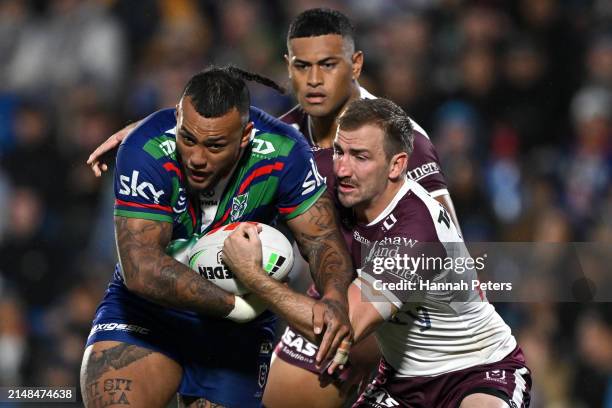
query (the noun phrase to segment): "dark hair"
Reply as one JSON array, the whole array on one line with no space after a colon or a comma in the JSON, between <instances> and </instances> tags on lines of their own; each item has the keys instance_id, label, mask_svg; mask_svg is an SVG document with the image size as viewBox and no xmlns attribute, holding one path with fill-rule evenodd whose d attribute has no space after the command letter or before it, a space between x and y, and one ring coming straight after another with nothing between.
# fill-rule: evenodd
<instances>
[{"instance_id":1,"label":"dark hair","mask_svg":"<svg viewBox=\"0 0 612 408\"><path fill-rule=\"evenodd\" d=\"M397 105L388 99L379 98L377 99L360 99L352 101L338 119L339 128L343 130L355 130L368 124L376 126L383 130L385 136L383 148L387 157L390 158L394 155L403 152L411 154L413 150L413 127L410 119L406 113Z\"/></svg>"},{"instance_id":2,"label":"dark hair","mask_svg":"<svg viewBox=\"0 0 612 408\"><path fill-rule=\"evenodd\" d=\"M287 42L292 39L297 38L312 37L333 34L341 35L345 40L349 40L349 44L354 48L354 27L348 17L336 10L324 8L313 8L300 13L290 24L287 36Z\"/></svg>"},{"instance_id":3,"label":"dark hair","mask_svg":"<svg viewBox=\"0 0 612 408\"><path fill-rule=\"evenodd\" d=\"M257 74L246 71L231 65L223 67L210 66L192 77L185 86L182 97L189 96L195 109L200 115L209 118L222 116L235 107L243 118L244 124L249 119L250 93L245 81L254 81L272 88L283 94L285 93L285 89L272 80Z\"/></svg>"}]
</instances>

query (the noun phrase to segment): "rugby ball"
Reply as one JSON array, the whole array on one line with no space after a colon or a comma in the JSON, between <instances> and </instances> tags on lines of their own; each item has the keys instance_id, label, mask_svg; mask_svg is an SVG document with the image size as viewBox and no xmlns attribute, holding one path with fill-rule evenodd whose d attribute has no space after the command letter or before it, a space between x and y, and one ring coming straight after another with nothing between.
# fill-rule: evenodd
<instances>
[{"instance_id":1,"label":"rugby ball","mask_svg":"<svg viewBox=\"0 0 612 408\"><path fill-rule=\"evenodd\" d=\"M240 223L233 223L213 230L201 237L191 249L189 256L189 266L205 278L225 290L238 295L247 294L248 290L235 278L233 274L221 260L224 240L233 232ZM287 276L293 266L293 251L292 246L285 236L278 230L268 225L261 223L253 223L261 225L262 229L259 235L262 244L263 262L262 268L274 279L281 280Z\"/></svg>"}]
</instances>

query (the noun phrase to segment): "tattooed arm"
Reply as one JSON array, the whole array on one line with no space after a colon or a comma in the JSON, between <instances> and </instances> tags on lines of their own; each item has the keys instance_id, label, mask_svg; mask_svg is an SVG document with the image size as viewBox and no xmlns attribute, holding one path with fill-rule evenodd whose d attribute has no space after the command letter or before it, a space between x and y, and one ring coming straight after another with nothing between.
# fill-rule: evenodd
<instances>
[{"instance_id":1,"label":"tattooed arm","mask_svg":"<svg viewBox=\"0 0 612 408\"><path fill-rule=\"evenodd\" d=\"M126 285L131 291L156 303L169 307L189 310L208 315L220 317L226 317L234 307L234 295L221 289L200 276L194 271L165 254L164 249L171 239L172 233L172 224L165 222L115 216L116 240L121 267Z\"/></svg>"},{"instance_id":2,"label":"tattooed arm","mask_svg":"<svg viewBox=\"0 0 612 408\"><path fill-rule=\"evenodd\" d=\"M322 299L314 305L312 310L313 316L312 324L315 334L319 334L325 329L317 355L318 362L331 357L344 338L352 339L352 330L348 316L348 302L347 298L348 288L353 278L353 266L344 239L341 234L337 214L329 192L326 192L304 213L288 221L287 224L293 233L303 257L308 261L312 277L318 290L322 293Z\"/></svg>"},{"instance_id":3,"label":"tattooed arm","mask_svg":"<svg viewBox=\"0 0 612 408\"><path fill-rule=\"evenodd\" d=\"M352 263L343 238L340 232L336 211L329 193L325 193L303 214L288 221L287 224L294 235L301 253L304 258L309 264L312 277L318 290L326 297L330 296L345 301L349 285L352 281L353 269Z\"/></svg>"}]
</instances>

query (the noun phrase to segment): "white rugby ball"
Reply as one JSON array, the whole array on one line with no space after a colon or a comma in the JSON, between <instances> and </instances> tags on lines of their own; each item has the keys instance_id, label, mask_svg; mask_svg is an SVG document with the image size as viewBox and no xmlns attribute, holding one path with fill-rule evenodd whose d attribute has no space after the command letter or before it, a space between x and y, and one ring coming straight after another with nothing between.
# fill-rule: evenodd
<instances>
[{"instance_id":1,"label":"white rugby ball","mask_svg":"<svg viewBox=\"0 0 612 408\"><path fill-rule=\"evenodd\" d=\"M245 294L249 292L220 259L225 238L231 234L240 223L233 223L218 228L201 237L191 249L189 256L189 266L207 279L223 289L238 295ZM294 258L292 246L285 236L278 230L268 225L261 223L252 223L262 226L262 231L258 234L262 244L263 262L262 268L274 279L281 280L285 278L291 270Z\"/></svg>"}]
</instances>

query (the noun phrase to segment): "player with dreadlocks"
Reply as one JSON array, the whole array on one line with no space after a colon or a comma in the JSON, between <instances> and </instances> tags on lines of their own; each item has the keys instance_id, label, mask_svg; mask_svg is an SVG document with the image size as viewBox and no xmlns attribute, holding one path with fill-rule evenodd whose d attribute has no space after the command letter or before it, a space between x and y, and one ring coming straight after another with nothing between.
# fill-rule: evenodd
<instances>
[{"instance_id":1,"label":"player with dreadlocks","mask_svg":"<svg viewBox=\"0 0 612 408\"><path fill-rule=\"evenodd\" d=\"M84 355L81 373L81 386L85 407L98 407L120 404L142 407L165 407L177 391L181 406L260 407L274 340L275 316L254 298L236 296L219 288L188 267L186 257L189 244L212 229L237 221L285 222L311 266L312 276L323 296L314 308L325 318L322 353L333 356L335 345L352 336L347 314L346 295L352 272L352 264L338 229L333 207L322 178L318 174L309 145L297 130L251 105L246 80L251 80L283 90L271 80L233 67L210 67L190 79L175 109L161 110L143 120L119 146L115 174L115 226L119 263L94 319ZM280 314L296 328L312 327L312 314L303 321Z\"/></svg>"}]
</instances>

